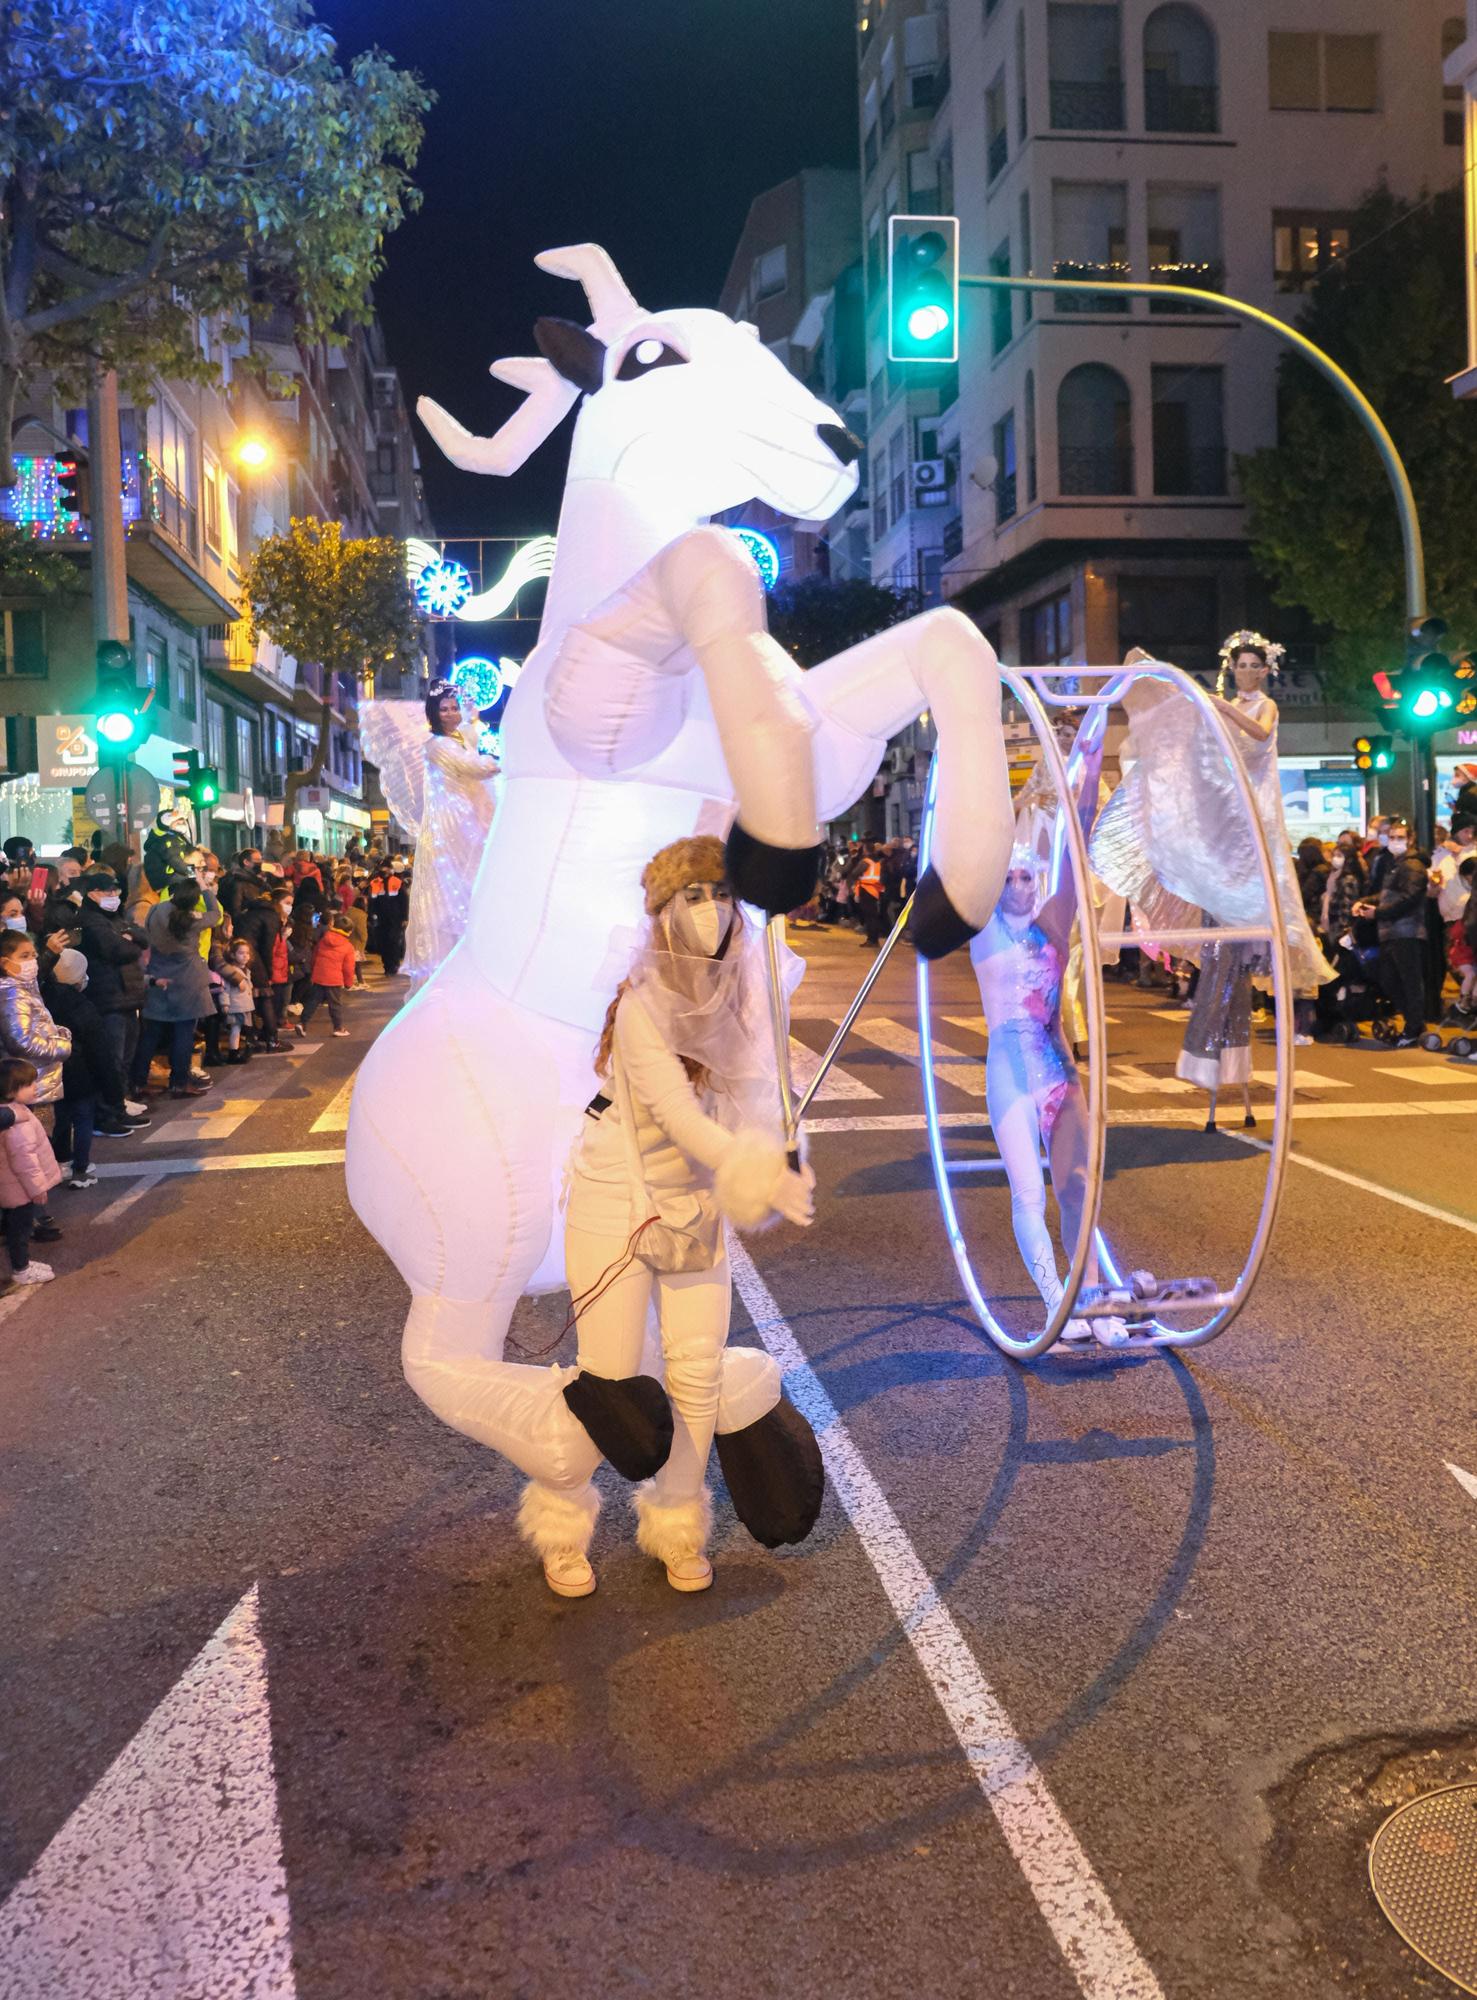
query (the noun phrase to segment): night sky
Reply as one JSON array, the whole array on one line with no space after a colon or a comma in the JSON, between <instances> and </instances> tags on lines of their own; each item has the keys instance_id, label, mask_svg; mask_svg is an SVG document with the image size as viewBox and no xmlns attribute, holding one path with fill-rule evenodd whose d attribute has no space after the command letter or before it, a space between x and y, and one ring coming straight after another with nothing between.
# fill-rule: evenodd
<instances>
[{"instance_id":1,"label":"night sky","mask_svg":"<svg viewBox=\"0 0 1477 2000\"><path fill-rule=\"evenodd\" d=\"M373 43L418 72L438 94L415 176L425 204L390 239L377 297L387 339L410 401L429 393L475 432L491 432L514 405L515 393L486 374L495 357L533 353L532 323L542 312L586 321L580 290L533 267L535 251L582 239L603 243L642 303L654 308L715 304L752 197L804 167L856 164L854 0L423 0L318 0L314 10L336 35L344 58ZM567 446L567 426L509 481L465 474L451 467L416 423L433 522L439 534L531 534L554 529Z\"/></svg>"}]
</instances>

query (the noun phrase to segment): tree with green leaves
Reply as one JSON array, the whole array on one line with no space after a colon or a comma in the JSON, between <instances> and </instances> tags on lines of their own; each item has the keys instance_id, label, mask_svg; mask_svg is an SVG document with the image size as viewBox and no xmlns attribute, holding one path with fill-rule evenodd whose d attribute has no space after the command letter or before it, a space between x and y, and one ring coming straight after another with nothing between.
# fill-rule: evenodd
<instances>
[{"instance_id":1,"label":"tree with green leaves","mask_svg":"<svg viewBox=\"0 0 1477 2000\"><path fill-rule=\"evenodd\" d=\"M53 597L80 591L86 584L86 575L79 564L65 554L50 548L13 523L0 521L0 600L10 601L22 598Z\"/></svg>"},{"instance_id":2,"label":"tree with green leaves","mask_svg":"<svg viewBox=\"0 0 1477 2000\"><path fill-rule=\"evenodd\" d=\"M252 553L242 582L254 642L263 634L300 662L320 666L324 677L317 738L309 766L287 776L283 825L294 826L298 793L321 777L328 744L335 677L343 675L358 685L379 665L419 666L422 650L421 627L412 596L402 542L390 537L347 539L339 522L294 517L286 534L264 537Z\"/></svg>"},{"instance_id":3,"label":"tree with green leaves","mask_svg":"<svg viewBox=\"0 0 1477 2000\"><path fill-rule=\"evenodd\" d=\"M1349 255L1322 274L1296 324L1347 371L1381 414L1408 469L1424 533L1430 603L1463 648L1477 642L1477 569L1472 560L1468 497L1477 479L1477 417L1446 385L1465 359L1464 243L1460 197L1454 190L1413 205L1380 188L1365 199L1352 219ZM1287 352L1279 365L1279 442L1239 461L1240 480L1250 505L1252 552L1280 602L1302 607L1333 632L1326 677L1330 694L1375 704L1370 675L1404 664L1406 611L1400 525L1385 471L1362 425L1336 390L1304 360Z\"/></svg>"},{"instance_id":4,"label":"tree with green leaves","mask_svg":"<svg viewBox=\"0 0 1477 2000\"><path fill-rule=\"evenodd\" d=\"M820 576L810 576L778 584L767 599L768 630L803 667L811 667L918 612L922 604L916 592L902 592L863 579L835 580Z\"/></svg>"},{"instance_id":5,"label":"tree with green leaves","mask_svg":"<svg viewBox=\"0 0 1477 2000\"><path fill-rule=\"evenodd\" d=\"M0 27L0 485L13 485L12 420L19 388L31 372L49 371L61 392L80 401L93 360L117 371L124 393L143 403L156 376L191 381L215 380L217 363L201 354L195 319L216 312L243 329L254 305L288 307L305 342L331 337L346 323L367 322L384 239L419 198L409 179L432 96L417 78L374 49L339 67L333 40L302 0L151 0L149 7L119 6L116 0L5 0Z\"/></svg>"}]
</instances>

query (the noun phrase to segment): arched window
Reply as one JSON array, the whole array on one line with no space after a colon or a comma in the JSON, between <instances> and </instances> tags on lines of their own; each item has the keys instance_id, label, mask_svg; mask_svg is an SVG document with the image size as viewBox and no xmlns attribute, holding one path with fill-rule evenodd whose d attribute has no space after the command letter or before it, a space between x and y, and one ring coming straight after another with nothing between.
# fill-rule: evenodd
<instances>
[{"instance_id":1,"label":"arched window","mask_svg":"<svg viewBox=\"0 0 1477 2000\"><path fill-rule=\"evenodd\" d=\"M1213 28L1196 7L1174 0L1151 13L1144 27L1145 122L1147 130L1191 133L1214 132L1219 129L1216 42Z\"/></svg>"},{"instance_id":2,"label":"arched window","mask_svg":"<svg viewBox=\"0 0 1477 2000\"><path fill-rule=\"evenodd\" d=\"M1063 496L1128 495L1134 491L1130 389L1120 374L1102 363L1085 363L1071 370L1060 383L1057 406L1059 489Z\"/></svg>"}]
</instances>

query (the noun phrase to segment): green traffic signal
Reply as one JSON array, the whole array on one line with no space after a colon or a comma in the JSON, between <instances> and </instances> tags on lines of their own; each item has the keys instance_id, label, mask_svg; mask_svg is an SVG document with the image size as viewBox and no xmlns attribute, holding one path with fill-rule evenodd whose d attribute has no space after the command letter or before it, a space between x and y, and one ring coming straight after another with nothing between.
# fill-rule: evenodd
<instances>
[{"instance_id":1,"label":"green traffic signal","mask_svg":"<svg viewBox=\"0 0 1477 2000\"><path fill-rule=\"evenodd\" d=\"M210 767L202 767L192 792L193 801L197 807L207 807L217 802L220 797L217 771Z\"/></svg>"},{"instance_id":2,"label":"green traffic signal","mask_svg":"<svg viewBox=\"0 0 1477 2000\"><path fill-rule=\"evenodd\" d=\"M958 219L950 216L923 217L896 215L889 218L888 269L888 357L895 361L953 362L957 360L959 313Z\"/></svg>"},{"instance_id":3,"label":"green traffic signal","mask_svg":"<svg viewBox=\"0 0 1477 2000\"><path fill-rule=\"evenodd\" d=\"M98 644L96 656L98 692L95 707L95 725L99 738L115 752L123 752L132 748L142 736L143 730L132 651L123 641L106 640Z\"/></svg>"}]
</instances>

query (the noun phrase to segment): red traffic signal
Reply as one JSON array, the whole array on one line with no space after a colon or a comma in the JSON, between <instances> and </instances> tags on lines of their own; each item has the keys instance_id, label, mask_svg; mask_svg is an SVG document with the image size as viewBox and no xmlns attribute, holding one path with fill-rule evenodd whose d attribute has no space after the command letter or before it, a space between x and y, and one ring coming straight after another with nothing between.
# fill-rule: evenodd
<instances>
[{"instance_id":1,"label":"red traffic signal","mask_svg":"<svg viewBox=\"0 0 1477 2000\"><path fill-rule=\"evenodd\" d=\"M55 459L55 480L59 507L67 519L67 525L75 530L91 518L91 476L87 454L81 451Z\"/></svg>"}]
</instances>

